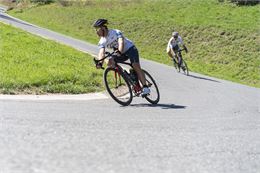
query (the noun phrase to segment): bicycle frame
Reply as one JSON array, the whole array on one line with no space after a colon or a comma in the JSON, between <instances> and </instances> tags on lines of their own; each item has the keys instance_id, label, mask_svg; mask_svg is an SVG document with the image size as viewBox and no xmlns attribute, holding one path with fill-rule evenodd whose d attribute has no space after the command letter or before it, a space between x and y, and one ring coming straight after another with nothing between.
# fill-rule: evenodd
<instances>
[{"instance_id":1,"label":"bicycle frame","mask_svg":"<svg viewBox=\"0 0 260 173\"><path fill-rule=\"evenodd\" d=\"M130 83L132 87L133 88L131 88L135 95L138 96L141 94L141 87L139 83L140 82L136 82L129 76L131 75L127 73L126 70L124 70L122 66L118 64L124 64L131 67L132 68L133 68L132 64L127 62L119 61L115 60L115 67L116 65L115 69L116 69L115 73L118 73L119 79L120 80L121 80L120 76L123 75L126 77L126 78ZM115 75L116 77L116 74ZM116 79L117 81L117 78Z\"/></svg>"},{"instance_id":2,"label":"bicycle frame","mask_svg":"<svg viewBox=\"0 0 260 173\"><path fill-rule=\"evenodd\" d=\"M106 51L105 56L105 57L99 60L94 59L96 66L100 68L105 69L104 74L104 83L109 95L118 103L124 106L126 106L130 104L131 103L134 96L141 96L146 99L146 100L152 104L156 104L158 103L160 99L160 95L159 90L156 84L154 79L152 77L147 71L143 69L144 74L146 77L146 81L148 85L147 85L151 91L150 93L146 95L142 95L142 90L140 81L136 77L132 77L132 73L129 74L127 70L125 69L123 65L126 65L132 68L133 68L132 64L128 62L125 62L126 59L123 60L115 58L115 63L113 67L109 66L106 69L102 67L102 65L98 63L109 57L112 57L115 52L110 53ZM108 79L111 73L111 77L115 79L115 83L114 84L112 80L110 83ZM122 90L122 94L121 96L121 92Z\"/></svg>"},{"instance_id":3,"label":"bicycle frame","mask_svg":"<svg viewBox=\"0 0 260 173\"><path fill-rule=\"evenodd\" d=\"M176 59L174 56L173 60L175 68L179 71L177 72L180 72L181 68L185 74L188 75L189 75L187 63L185 61L182 56L181 51L185 50L186 49L181 49L177 51L176 52Z\"/></svg>"},{"instance_id":4,"label":"bicycle frame","mask_svg":"<svg viewBox=\"0 0 260 173\"><path fill-rule=\"evenodd\" d=\"M133 68L132 64L128 62L122 61L115 59L114 58L115 64L115 68L114 66L115 72L115 74L114 74L116 82L116 86L118 86L118 84L117 82L119 78L119 85L121 82L121 75L125 75L123 76L129 81L132 86L132 88L131 88L135 95L139 96L141 93L141 87L139 83L140 82L135 83L126 71L120 64L123 64L129 66L131 68ZM115 53L116 52L108 53L110 52L105 52L106 56L100 60L96 60L94 57L94 60L96 64L101 61L109 57L112 57ZM104 69L103 67L100 68Z\"/></svg>"},{"instance_id":5,"label":"bicycle frame","mask_svg":"<svg viewBox=\"0 0 260 173\"><path fill-rule=\"evenodd\" d=\"M172 60L174 60L174 64L175 62L180 68L180 66L182 63L183 57L182 59L182 55L181 52L185 49L181 49L177 51L176 52L176 56L175 54L176 57L177 58ZM177 63L176 60L176 59L177 59Z\"/></svg>"}]
</instances>

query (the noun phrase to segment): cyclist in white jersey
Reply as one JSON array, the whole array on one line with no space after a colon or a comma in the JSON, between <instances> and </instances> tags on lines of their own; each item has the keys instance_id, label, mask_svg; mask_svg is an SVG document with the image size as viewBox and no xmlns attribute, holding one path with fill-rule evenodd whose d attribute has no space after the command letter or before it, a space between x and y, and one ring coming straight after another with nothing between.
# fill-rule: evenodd
<instances>
[{"instance_id":1,"label":"cyclist in white jersey","mask_svg":"<svg viewBox=\"0 0 260 173\"><path fill-rule=\"evenodd\" d=\"M183 42L182 38L180 37L178 32L174 32L173 31L172 36L169 41L166 49L168 55L172 60L172 58L176 58L177 62L178 62L177 56L176 55L181 46L183 46L183 47L186 52L187 53L188 53L188 49L187 48Z\"/></svg>"},{"instance_id":2,"label":"cyclist in white jersey","mask_svg":"<svg viewBox=\"0 0 260 173\"><path fill-rule=\"evenodd\" d=\"M142 93L142 95L146 95L150 93L150 89L147 86L145 76L141 68L139 61L139 54L137 49L131 40L123 36L122 32L120 30L112 29L108 29L107 27L108 21L105 19L99 19L94 22L93 27L95 27L97 35L101 38L98 44L99 49L98 58L99 59L100 59L104 58L105 54L105 49L108 48L115 49L117 54L117 58L119 58L123 54L129 57L130 61L133 66L134 69L138 76L138 78L141 82L143 86ZM111 58L108 63L109 67L114 65L114 60L115 59ZM98 68L102 67L102 63L97 65L96 67Z\"/></svg>"}]
</instances>

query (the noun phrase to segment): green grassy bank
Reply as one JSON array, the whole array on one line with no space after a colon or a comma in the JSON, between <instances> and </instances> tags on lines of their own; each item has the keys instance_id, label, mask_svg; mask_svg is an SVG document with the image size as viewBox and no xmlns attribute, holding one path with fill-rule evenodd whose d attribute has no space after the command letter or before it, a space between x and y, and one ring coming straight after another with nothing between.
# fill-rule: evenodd
<instances>
[{"instance_id":1,"label":"green grassy bank","mask_svg":"<svg viewBox=\"0 0 260 173\"><path fill-rule=\"evenodd\" d=\"M92 60L90 56L66 46L58 44L58 43L35 36L29 34L19 29L8 26L0 23L0 93L7 94L32 94L55 93L73 93L71 94L93 92L103 90L102 79L102 72L95 69Z\"/></svg>"},{"instance_id":2,"label":"green grassy bank","mask_svg":"<svg viewBox=\"0 0 260 173\"><path fill-rule=\"evenodd\" d=\"M185 57L192 71L201 73L220 78L229 80L256 87L260 87L260 80L259 69L260 65L259 52L260 48L259 27L259 5L255 6L240 7L230 3L220 3L216 0L196 0L190 1L170 0L152 1L148 0L118 1L105 0L101 1L95 1L90 0L76 3L70 6L63 6L58 3L42 6L9 11L10 14L25 20L80 39L88 41L92 43L97 43L98 39L91 25L96 18L105 18L109 19L110 23L109 27L122 30L126 36L135 42L140 51L141 57L166 64L171 64L165 52L165 48L173 30L179 31L190 51Z\"/></svg>"}]
</instances>

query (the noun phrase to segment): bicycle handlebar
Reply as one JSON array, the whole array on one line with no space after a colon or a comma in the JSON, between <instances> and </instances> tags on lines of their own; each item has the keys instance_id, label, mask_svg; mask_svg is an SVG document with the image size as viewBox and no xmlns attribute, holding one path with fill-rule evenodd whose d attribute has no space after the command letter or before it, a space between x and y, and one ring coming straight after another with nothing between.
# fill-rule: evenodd
<instances>
[{"instance_id":1,"label":"bicycle handlebar","mask_svg":"<svg viewBox=\"0 0 260 173\"><path fill-rule=\"evenodd\" d=\"M179 49L178 52L180 52L184 50L187 50L185 49Z\"/></svg>"},{"instance_id":2,"label":"bicycle handlebar","mask_svg":"<svg viewBox=\"0 0 260 173\"><path fill-rule=\"evenodd\" d=\"M112 53L108 52L105 52L105 57L99 60L97 60L94 56L93 60L96 66L100 65L101 67L99 68L103 69L104 69L104 68L100 62L104 60L109 57L113 56L115 53L115 51L111 52Z\"/></svg>"},{"instance_id":3,"label":"bicycle handlebar","mask_svg":"<svg viewBox=\"0 0 260 173\"><path fill-rule=\"evenodd\" d=\"M105 57L99 60L95 59L95 58L94 56L94 61L98 63L98 62L102 61L107 58L112 56L116 53L115 52L114 50L111 54L110 52L105 52Z\"/></svg>"}]
</instances>

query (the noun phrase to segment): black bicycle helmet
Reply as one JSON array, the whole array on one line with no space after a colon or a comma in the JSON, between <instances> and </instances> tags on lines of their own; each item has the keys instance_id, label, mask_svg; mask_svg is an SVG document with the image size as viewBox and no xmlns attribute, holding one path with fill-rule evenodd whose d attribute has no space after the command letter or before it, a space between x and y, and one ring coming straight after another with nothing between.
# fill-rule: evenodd
<instances>
[{"instance_id":1,"label":"black bicycle helmet","mask_svg":"<svg viewBox=\"0 0 260 173\"><path fill-rule=\"evenodd\" d=\"M107 23L108 25L108 20L104 19L99 19L95 21L93 25L93 27L97 27L106 26Z\"/></svg>"}]
</instances>

